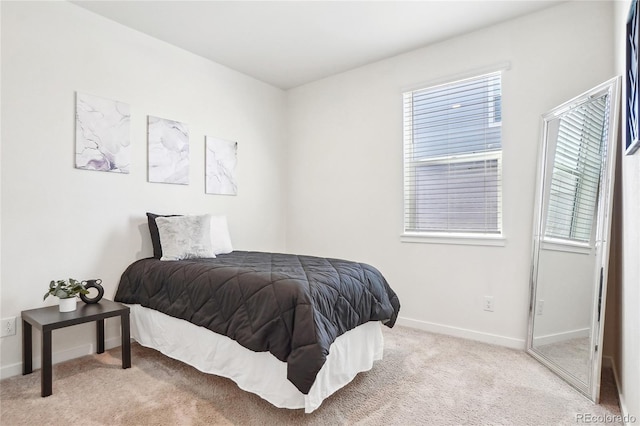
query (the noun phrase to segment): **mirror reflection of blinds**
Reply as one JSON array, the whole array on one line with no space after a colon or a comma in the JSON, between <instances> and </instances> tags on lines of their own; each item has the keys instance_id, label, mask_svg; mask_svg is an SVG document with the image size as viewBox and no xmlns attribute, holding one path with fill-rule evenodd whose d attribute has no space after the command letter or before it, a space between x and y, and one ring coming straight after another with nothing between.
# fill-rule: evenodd
<instances>
[{"instance_id":1,"label":"mirror reflection of blinds","mask_svg":"<svg viewBox=\"0 0 640 426\"><path fill-rule=\"evenodd\" d=\"M590 243L593 229L593 222L596 212L604 146L607 139L609 99L608 94L576 108L569 114L561 116L551 181L549 203L545 232L545 237L567 240L582 243Z\"/></svg>"},{"instance_id":2,"label":"mirror reflection of blinds","mask_svg":"<svg viewBox=\"0 0 640 426\"><path fill-rule=\"evenodd\" d=\"M498 72L434 87L404 93L404 213L405 232L433 232L501 234L501 74Z\"/></svg>"}]
</instances>

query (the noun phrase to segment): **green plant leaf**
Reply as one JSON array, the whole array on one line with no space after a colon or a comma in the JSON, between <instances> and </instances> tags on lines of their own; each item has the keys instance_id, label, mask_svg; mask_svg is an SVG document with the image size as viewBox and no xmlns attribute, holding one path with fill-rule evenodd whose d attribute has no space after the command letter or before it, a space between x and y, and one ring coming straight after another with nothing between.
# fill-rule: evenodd
<instances>
[{"instance_id":1,"label":"green plant leaf","mask_svg":"<svg viewBox=\"0 0 640 426\"><path fill-rule=\"evenodd\" d=\"M76 280L72 278L67 279L69 280L63 280L51 281L49 285L49 291L45 295L43 299L44 300L50 295L58 297L61 299L70 298L74 297L79 294L89 294L89 292L81 281Z\"/></svg>"}]
</instances>

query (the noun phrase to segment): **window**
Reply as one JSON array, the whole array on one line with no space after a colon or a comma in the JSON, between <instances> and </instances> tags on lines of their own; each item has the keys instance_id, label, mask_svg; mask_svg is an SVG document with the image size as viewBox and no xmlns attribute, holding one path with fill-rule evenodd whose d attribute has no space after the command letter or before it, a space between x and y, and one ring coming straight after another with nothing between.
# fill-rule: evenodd
<instances>
[{"instance_id":1,"label":"window","mask_svg":"<svg viewBox=\"0 0 640 426\"><path fill-rule=\"evenodd\" d=\"M558 135L550 187L549 204L545 229L545 239L558 239L580 243L590 243L593 230L593 220L595 216L602 163L604 144L607 139L608 116L607 116L609 97L605 95L574 109L572 113L562 117L559 124Z\"/></svg>"},{"instance_id":2,"label":"window","mask_svg":"<svg viewBox=\"0 0 640 426\"><path fill-rule=\"evenodd\" d=\"M482 235L501 235L502 229L501 171L502 167L501 127L502 121L501 88L501 74L497 72L451 83L404 93L404 235L443 233L447 235L475 234Z\"/></svg>"}]
</instances>

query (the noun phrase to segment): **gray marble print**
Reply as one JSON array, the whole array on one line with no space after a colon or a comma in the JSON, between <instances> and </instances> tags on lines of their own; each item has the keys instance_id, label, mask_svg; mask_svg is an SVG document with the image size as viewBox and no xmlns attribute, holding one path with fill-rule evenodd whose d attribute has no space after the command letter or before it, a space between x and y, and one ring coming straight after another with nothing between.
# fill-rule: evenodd
<instances>
[{"instance_id":1,"label":"gray marble print","mask_svg":"<svg viewBox=\"0 0 640 426\"><path fill-rule=\"evenodd\" d=\"M229 141L207 136L205 137L206 153L206 178L205 193L210 194L237 195L237 181L236 176L237 154L237 142Z\"/></svg>"},{"instance_id":2,"label":"gray marble print","mask_svg":"<svg viewBox=\"0 0 640 426\"><path fill-rule=\"evenodd\" d=\"M76 96L76 150L75 167L79 169L124 173L129 173L130 163L130 109L128 104L78 92Z\"/></svg>"},{"instance_id":3,"label":"gray marble print","mask_svg":"<svg viewBox=\"0 0 640 426\"><path fill-rule=\"evenodd\" d=\"M180 184L189 184L189 134L186 124L180 122L149 116L148 119L148 178L149 182Z\"/></svg>"}]
</instances>

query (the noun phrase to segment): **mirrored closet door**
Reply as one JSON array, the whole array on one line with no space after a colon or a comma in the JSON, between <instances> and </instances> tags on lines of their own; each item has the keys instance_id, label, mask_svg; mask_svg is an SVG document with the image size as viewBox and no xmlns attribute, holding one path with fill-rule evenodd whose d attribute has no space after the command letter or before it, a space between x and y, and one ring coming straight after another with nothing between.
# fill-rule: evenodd
<instances>
[{"instance_id":1,"label":"mirrored closet door","mask_svg":"<svg viewBox=\"0 0 640 426\"><path fill-rule=\"evenodd\" d=\"M542 142L539 166L534 219L530 315L527 352L549 368L593 401L597 403L599 396L603 327L611 219L620 79L614 78L555 108L543 116Z\"/></svg>"}]
</instances>

